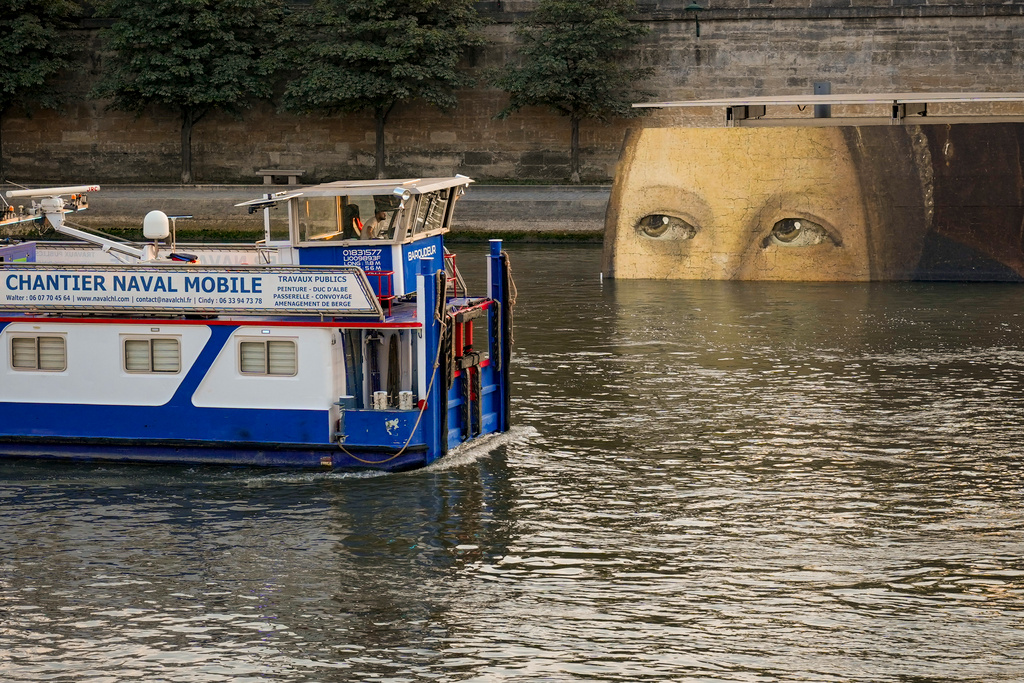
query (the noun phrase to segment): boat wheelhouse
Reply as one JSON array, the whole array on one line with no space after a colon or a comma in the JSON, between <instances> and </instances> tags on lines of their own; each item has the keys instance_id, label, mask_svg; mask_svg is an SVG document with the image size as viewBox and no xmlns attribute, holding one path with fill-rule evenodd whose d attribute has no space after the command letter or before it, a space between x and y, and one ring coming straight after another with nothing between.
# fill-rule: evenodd
<instances>
[{"instance_id":1,"label":"boat wheelhouse","mask_svg":"<svg viewBox=\"0 0 1024 683\"><path fill-rule=\"evenodd\" d=\"M128 244L67 225L66 214L85 208L94 186L12 191L7 196L32 201L4 221L44 220L79 243L24 242L0 247L0 455L138 461L403 470L430 464L456 445L508 430L511 299L508 262L499 240L492 240L487 258L487 292L470 296L444 243L455 205L472 180L459 176L448 178L336 182L265 195L239 206L264 215L265 237L255 245L211 248L175 243L174 221L158 211L146 214L144 244ZM287 239L273 240L274 232L287 229Z\"/></svg>"}]
</instances>

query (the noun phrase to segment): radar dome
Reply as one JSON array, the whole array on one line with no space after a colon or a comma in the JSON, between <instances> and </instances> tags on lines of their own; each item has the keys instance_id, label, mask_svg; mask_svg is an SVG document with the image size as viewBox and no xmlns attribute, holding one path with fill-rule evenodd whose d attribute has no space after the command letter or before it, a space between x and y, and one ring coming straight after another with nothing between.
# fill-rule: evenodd
<instances>
[{"instance_id":1,"label":"radar dome","mask_svg":"<svg viewBox=\"0 0 1024 683\"><path fill-rule=\"evenodd\" d=\"M145 215L143 227L144 235L146 239L151 240L166 239L170 233L168 216L160 210L153 210Z\"/></svg>"}]
</instances>

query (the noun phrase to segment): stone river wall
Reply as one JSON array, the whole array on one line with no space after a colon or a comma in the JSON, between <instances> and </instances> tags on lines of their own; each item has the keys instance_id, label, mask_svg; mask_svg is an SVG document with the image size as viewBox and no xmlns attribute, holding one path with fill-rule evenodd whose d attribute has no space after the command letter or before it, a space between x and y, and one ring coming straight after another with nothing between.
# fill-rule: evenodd
<instances>
[{"instance_id":1,"label":"stone river wall","mask_svg":"<svg viewBox=\"0 0 1024 683\"><path fill-rule=\"evenodd\" d=\"M687 0L641 3L635 20L648 24L651 33L637 46L640 60L656 71L645 87L657 101L728 96L810 93L816 81L830 81L833 93L891 91L1024 91L1024 3L947 0L703 0L704 11L686 10ZM23 183L173 183L179 179L179 124L173 115L154 108L141 117L105 110L105 103L86 98L102 63L96 25L83 20L80 32L86 43L78 70L67 79L74 96L63 113L37 112L29 118L9 111L0 126L4 178ZM545 109L529 109L501 122L493 117L505 102L504 94L482 83L461 93L459 108L445 114L413 102L395 109L387 126L388 171L391 176L421 176L461 173L475 178L559 182L568 175L569 122ZM236 118L217 113L199 123L194 132L194 176L199 183L254 183L257 168L304 168L303 182L370 176L373 163L373 123L367 116L309 117L280 113L274 104L260 104ZM625 133L631 127L674 124L721 125L721 112L665 110L642 118L605 124L587 121L581 131L583 174L591 183L607 183L612 178ZM514 21L525 18L532 2L482 1L479 8L491 20L485 31L489 43L468 57L466 67L479 76L485 68L500 65L514 56Z\"/></svg>"}]
</instances>

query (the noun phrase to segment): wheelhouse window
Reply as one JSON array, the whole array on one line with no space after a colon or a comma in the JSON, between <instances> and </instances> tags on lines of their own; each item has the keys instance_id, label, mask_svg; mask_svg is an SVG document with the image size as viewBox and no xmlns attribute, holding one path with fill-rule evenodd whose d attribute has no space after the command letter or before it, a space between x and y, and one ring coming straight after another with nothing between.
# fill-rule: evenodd
<instances>
[{"instance_id":1,"label":"wheelhouse window","mask_svg":"<svg viewBox=\"0 0 1024 683\"><path fill-rule=\"evenodd\" d=\"M131 373L177 373L181 370L180 343L177 338L150 338L148 339L124 339L124 370Z\"/></svg>"},{"instance_id":2,"label":"wheelhouse window","mask_svg":"<svg viewBox=\"0 0 1024 683\"><path fill-rule=\"evenodd\" d=\"M420 197L414 228L416 234L435 231L443 228L448 204L449 192L446 190L442 192L424 195Z\"/></svg>"},{"instance_id":3,"label":"wheelhouse window","mask_svg":"<svg viewBox=\"0 0 1024 683\"><path fill-rule=\"evenodd\" d=\"M57 372L65 370L67 366L66 355L66 344L63 336L20 336L11 338L11 363L13 368L17 370L38 371L52 371Z\"/></svg>"},{"instance_id":4,"label":"wheelhouse window","mask_svg":"<svg viewBox=\"0 0 1024 683\"><path fill-rule=\"evenodd\" d=\"M259 341L241 341L239 347L240 373L247 375L284 376L295 376L297 372L297 350L295 342L278 340L261 340Z\"/></svg>"},{"instance_id":5,"label":"wheelhouse window","mask_svg":"<svg viewBox=\"0 0 1024 683\"><path fill-rule=\"evenodd\" d=\"M331 241L352 238L351 234L346 235L343 224L342 213L345 198L337 197L304 197L299 199L299 222L302 241Z\"/></svg>"},{"instance_id":6,"label":"wheelhouse window","mask_svg":"<svg viewBox=\"0 0 1024 683\"><path fill-rule=\"evenodd\" d=\"M327 242L363 240L388 240L404 237L402 226L405 221L399 197L393 195L353 195L320 197L316 196L302 197L297 200L297 218L299 229L299 237L302 242L316 244Z\"/></svg>"}]
</instances>

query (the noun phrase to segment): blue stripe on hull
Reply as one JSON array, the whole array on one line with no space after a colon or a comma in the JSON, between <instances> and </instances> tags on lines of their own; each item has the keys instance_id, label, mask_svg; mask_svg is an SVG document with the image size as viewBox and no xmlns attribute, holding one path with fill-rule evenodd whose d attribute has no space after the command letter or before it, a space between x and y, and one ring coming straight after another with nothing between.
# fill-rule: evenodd
<instances>
[{"instance_id":1,"label":"blue stripe on hull","mask_svg":"<svg viewBox=\"0 0 1024 683\"><path fill-rule=\"evenodd\" d=\"M171 403L161 406L128 406L65 404L13 403L0 403L0 436L24 436L158 440L212 441L251 443L330 444L329 412L313 410L241 409L187 407Z\"/></svg>"},{"instance_id":2,"label":"blue stripe on hull","mask_svg":"<svg viewBox=\"0 0 1024 683\"><path fill-rule=\"evenodd\" d=\"M211 334L204 347L167 405L182 406L192 406L191 399L230 337L237 330L237 326L223 326L213 325L208 328Z\"/></svg>"}]
</instances>

